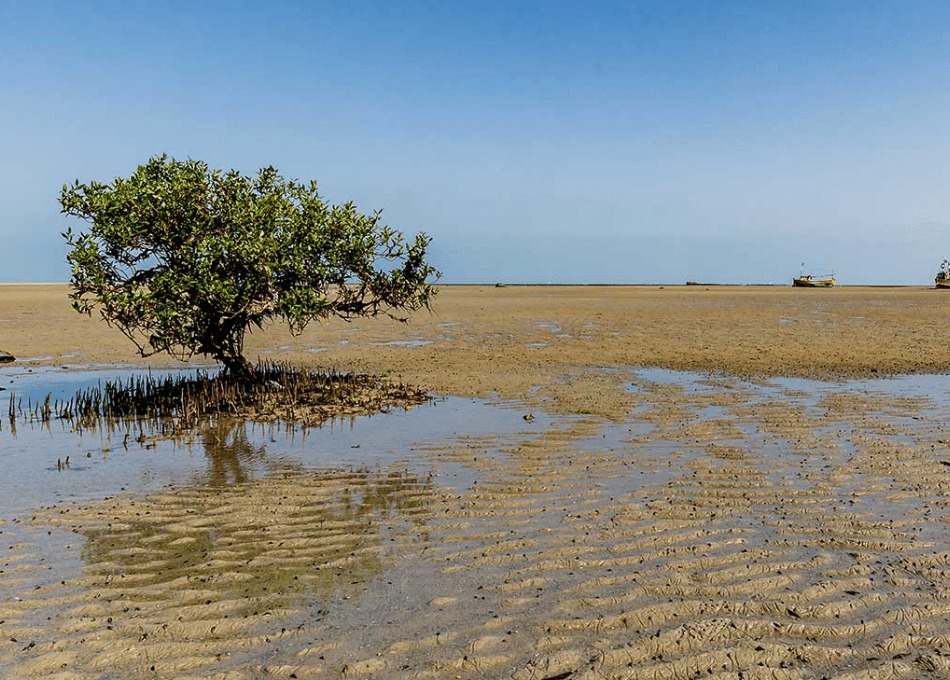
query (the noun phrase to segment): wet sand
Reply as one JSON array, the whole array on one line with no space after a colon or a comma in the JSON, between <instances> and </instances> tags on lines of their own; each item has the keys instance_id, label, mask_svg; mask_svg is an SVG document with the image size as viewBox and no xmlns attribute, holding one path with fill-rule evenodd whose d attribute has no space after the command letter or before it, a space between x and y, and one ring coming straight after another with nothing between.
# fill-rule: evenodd
<instances>
[{"instance_id":1,"label":"wet sand","mask_svg":"<svg viewBox=\"0 0 950 680\"><path fill-rule=\"evenodd\" d=\"M950 316L950 295L926 289L647 288L493 287L445 287L432 315L418 315L407 325L378 321L323 325L296 339L279 331L254 335L249 346L259 356L391 374L441 393L477 396L533 417L516 434L452 437L407 448L406 459L436 472L450 466L467 471L464 485L421 473L407 463L361 468L289 470L240 484L178 488L148 495L124 494L93 503L45 507L0 527L0 666L19 677L576 678L909 678L950 676L950 405L943 396L950 381L934 380L938 393L884 385L780 381L775 375L835 379L950 370L950 351L937 332ZM56 365L134 362L122 335L68 311L61 286L0 288L0 348ZM711 372L708 376L632 370L640 366Z\"/></svg>"},{"instance_id":2,"label":"wet sand","mask_svg":"<svg viewBox=\"0 0 950 680\"><path fill-rule=\"evenodd\" d=\"M559 411L621 417L629 406L620 382L604 375L602 368L654 366L682 370L722 372L740 376L773 375L824 378L861 377L899 373L936 373L950 370L950 343L940 341L950 314L950 294L930 288L837 288L828 290L781 287L684 286L673 287L445 286L436 299L432 313L418 312L406 325L386 319L318 323L296 338L277 325L247 336L248 356L313 365L391 374L439 393L538 400ZM0 285L0 348L41 365L115 363L181 366L163 355L141 360L127 339L101 321L71 311L62 285Z\"/></svg>"}]
</instances>

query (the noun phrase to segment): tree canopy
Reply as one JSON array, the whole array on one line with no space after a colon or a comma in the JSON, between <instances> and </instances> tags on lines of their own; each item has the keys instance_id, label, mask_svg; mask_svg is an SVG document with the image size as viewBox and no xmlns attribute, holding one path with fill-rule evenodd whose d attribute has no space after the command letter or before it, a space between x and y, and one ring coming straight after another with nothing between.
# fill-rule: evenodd
<instances>
[{"instance_id":1,"label":"tree canopy","mask_svg":"<svg viewBox=\"0 0 950 680\"><path fill-rule=\"evenodd\" d=\"M420 232L410 241L381 221L380 211L362 215L351 202L331 206L319 196L316 183L284 179L274 167L265 167L252 177L233 170L214 170L199 160L179 161L164 155L150 159L126 179L64 185L59 199L63 213L90 222L89 231L74 233L71 228L62 233L69 246L72 306L87 315L98 307L102 317L132 340L143 357L164 351L183 360L198 352L223 363L228 371L249 371L243 352L245 331L275 319L287 321L292 332L300 333L311 321L384 315L405 321L405 313L429 307L439 273L425 258L430 237Z\"/></svg>"}]
</instances>

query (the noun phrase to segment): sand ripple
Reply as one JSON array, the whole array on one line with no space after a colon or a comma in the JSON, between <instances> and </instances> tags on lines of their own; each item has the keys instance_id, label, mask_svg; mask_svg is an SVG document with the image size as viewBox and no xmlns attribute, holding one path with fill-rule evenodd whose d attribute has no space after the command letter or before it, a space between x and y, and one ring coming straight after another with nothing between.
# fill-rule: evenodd
<instances>
[{"instance_id":1,"label":"sand ripple","mask_svg":"<svg viewBox=\"0 0 950 680\"><path fill-rule=\"evenodd\" d=\"M946 405L852 394L816 399L793 390L764 396L754 384L731 380L728 390L714 381L707 391L644 383L637 397L646 407L622 422L567 416L508 437L463 437L415 447L413 468L292 471L229 487L206 487L106 500L86 507L59 506L5 527L0 579L0 665L24 677L431 678L603 679L608 678L945 678L950 672L950 501L950 447L940 425ZM47 531L58 537L55 555L70 555L60 563L48 551ZM454 485L438 475L448 465L454 472Z\"/></svg>"}]
</instances>

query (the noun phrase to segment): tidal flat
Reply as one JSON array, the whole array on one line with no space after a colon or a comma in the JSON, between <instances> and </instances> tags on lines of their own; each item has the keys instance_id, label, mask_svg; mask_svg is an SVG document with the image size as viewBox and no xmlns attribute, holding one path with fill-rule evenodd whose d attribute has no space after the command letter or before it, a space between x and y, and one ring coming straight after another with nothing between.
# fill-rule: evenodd
<instances>
[{"instance_id":1,"label":"tidal flat","mask_svg":"<svg viewBox=\"0 0 950 680\"><path fill-rule=\"evenodd\" d=\"M950 383L948 355L930 327L945 316L950 298L925 289L793 291L781 289L448 288L436 301L435 313L402 326L366 323L315 329L296 339L277 333L254 336L255 352L321 365L394 374L437 393L431 404L307 428L218 420L182 439L122 443L121 433L74 432L62 424L0 428L0 549L0 668L13 677L110 678L656 678L945 677L950 671ZM61 318L98 339L67 335L73 344L35 342L37 360L1 369L0 382L12 371L83 373L78 362L135 364L119 340L79 316ZM0 329L16 328L29 295L13 302L0 287ZM43 290L30 313L55 321L59 302Z\"/></svg>"}]
</instances>

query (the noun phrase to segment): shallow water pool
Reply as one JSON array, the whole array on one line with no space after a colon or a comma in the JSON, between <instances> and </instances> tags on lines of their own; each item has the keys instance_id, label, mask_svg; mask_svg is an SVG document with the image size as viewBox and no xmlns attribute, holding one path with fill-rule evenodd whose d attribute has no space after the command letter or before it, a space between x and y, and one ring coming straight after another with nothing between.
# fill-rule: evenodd
<instances>
[{"instance_id":1,"label":"shallow water pool","mask_svg":"<svg viewBox=\"0 0 950 680\"><path fill-rule=\"evenodd\" d=\"M149 431L123 425L113 430L93 429L76 432L68 421L18 423L13 428L5 417L0 424L0 518L9 518L37 506L60 502L92 499L123 493L147 493L163 487L247 482L278 470L384 466L411 459L408 453L413 446L452 437L471 437L486 434L501 435L524 429L523 412L492 405L484 401L450 397L437 399L407 410L397 409L373 415L333 420L320 427L303 428L282 423L264 424L222 419L173 439L156 437ZM10 395L23 402L41 403L49 393L53 399L69 399L79 390L136 375L164 376L185 371L154 371L97 367L86 370L42 369L0 370L0 383L9 388L0 394L0 413L7 414ZM455 477L458 484L466 485L465 477L459 470L447 469L442 474ZM545 420L540 417L534 428L541 428Z\"/></svg>"}]
</instances>

